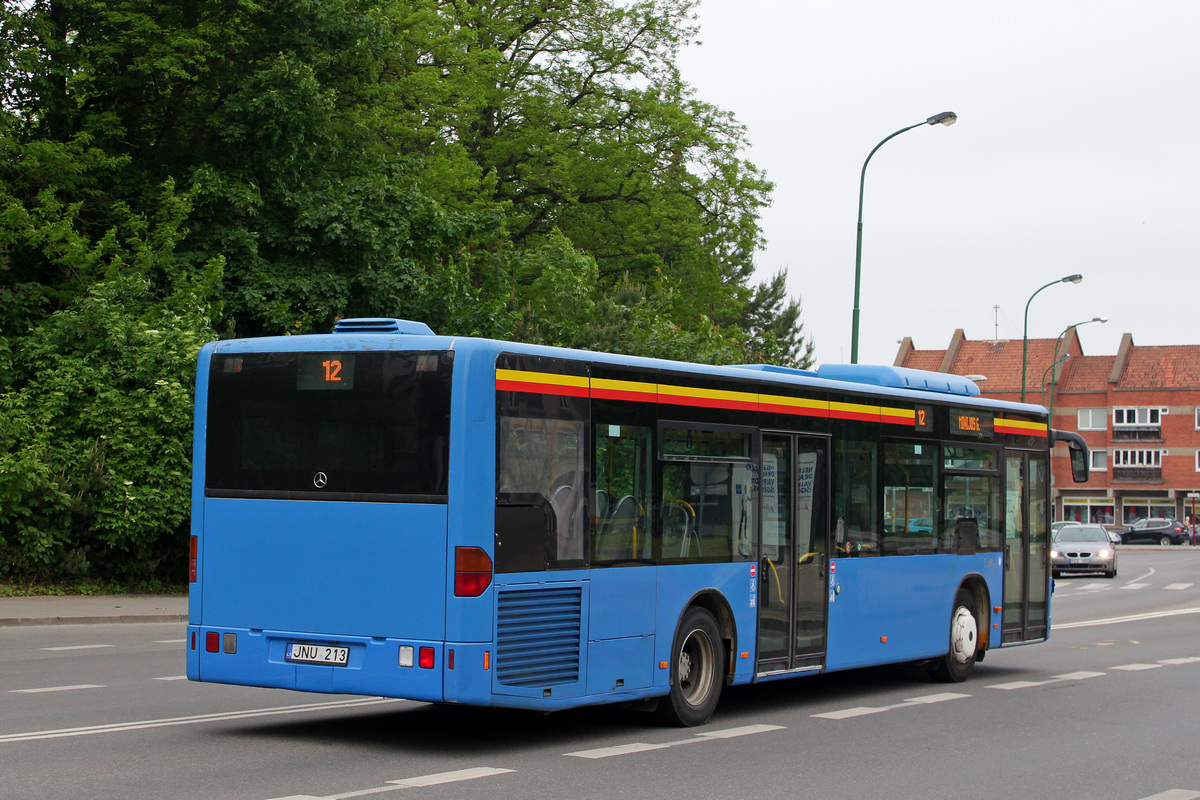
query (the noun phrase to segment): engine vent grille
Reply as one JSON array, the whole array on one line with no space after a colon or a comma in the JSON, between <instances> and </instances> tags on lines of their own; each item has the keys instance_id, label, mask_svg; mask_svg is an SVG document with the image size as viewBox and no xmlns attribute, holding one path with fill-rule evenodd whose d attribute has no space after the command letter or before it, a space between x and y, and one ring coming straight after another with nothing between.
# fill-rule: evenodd
<instances>
[{"instance_id":1,"label":"engine vent grille","mask_svg":"<svg viewBox=\"0 0 1200 800\"><path fill-rule=\"evenodd\" d=\"M500 592L498 598L497 678L501 684L522 687L560 685L578 681L581 646L582 590L576 587L505 591Z\"/></svg>"}]
</instances>

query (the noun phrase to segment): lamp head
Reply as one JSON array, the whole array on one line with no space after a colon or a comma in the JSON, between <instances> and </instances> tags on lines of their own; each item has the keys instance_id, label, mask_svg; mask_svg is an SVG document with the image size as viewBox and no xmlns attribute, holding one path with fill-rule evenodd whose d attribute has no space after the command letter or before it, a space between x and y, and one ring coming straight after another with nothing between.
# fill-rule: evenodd
<instances>
[{"instance_id":1,"label":"lamp head","mask_svg":"<svg viewBox=\"0 0 1200 800\"><path fill-rule=\"evenodd\" d=\"M1106 323L1109 320L1105 317L1096 317L1091 321L1094 322Z\"/></svg>"},{"instance_id":2,"label":"lamp head","mask_svg":"<svg viewBox=\"0 0 1200 800\"><path fill-rule=\"evenodd\" d=\"M930 117L926 120L926 124L932 125L939 124L947 126L953 125L957 120L957 115L953 112L943 112Z\"/></svg>"},{"instance_id":3,"label":"lamp head","mask_svg":"<svg viewBox=\"0 0 1200 800\"><path fill-rule=\"evenodd\" d=\"M1074 274L1065 277L1061 279L1061 282L1069 282L1077 284L1081 282L1084 277L1080 274Z\"/></svg>"}]
</instances>

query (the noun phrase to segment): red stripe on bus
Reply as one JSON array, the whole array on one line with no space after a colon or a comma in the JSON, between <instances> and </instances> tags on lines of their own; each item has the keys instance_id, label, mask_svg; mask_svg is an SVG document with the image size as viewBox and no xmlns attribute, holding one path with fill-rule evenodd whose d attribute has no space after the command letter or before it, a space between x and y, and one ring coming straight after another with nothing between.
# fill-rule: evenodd
<instances>
[{"instance_id":1,"label":"red stripe on bus","mask_svg":"<svg viewBox=\"0 0 1200 800\"><path fill-rule=\"evenodd\" d=\"M497 380L496 387L498 391L512 391L528 393L558 395L563 396L586 397L590 396L587 387L570 386L559 384Z\"/></svg>"}]
</instances>

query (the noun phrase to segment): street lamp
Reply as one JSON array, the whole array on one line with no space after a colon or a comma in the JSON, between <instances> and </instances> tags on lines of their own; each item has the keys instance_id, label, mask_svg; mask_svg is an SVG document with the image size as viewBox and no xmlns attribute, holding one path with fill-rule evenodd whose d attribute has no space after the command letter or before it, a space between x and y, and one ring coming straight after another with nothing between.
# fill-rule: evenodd
<instances>
[{"instance_id":1,"label":"street lamp","mask_svg":"<svg viewBox=\"0 0 1200 800\"><path fill-rule=\"evenodd\" d=\"M1041 403L1045 405L1045 393L1047 381L1047 377L1051 370L1055 369L1059 364L1063 363L1069 359L1069 353L1064 353L1055 360L1043 373L1040 385L1041 387Z\"/></svg>"},{"instance_id":2,"label":"street lamp","mask_svg":"<svg viewBox=\"0 0 1200 800\"><path fill-rule=\"evenodd\" d=\"M1057 366L1058 356L1058 348L1062 339L1069 331L1082 325L1096 322L1105 323L1108 321L1106 317L1094 317L1094 318L1076 323L1065 328L1056 339L1054 353L1054 361L1051 366ZM1050 383L1050 403L1048 411L1048 418L1051 428L1053 428L1053 413L1056 382L1052 373Z\"/></svg>"},{"instance_id":3,"label":"street lamp","mask_svg":"<svg viewBox=\"0 0 1200 800\"><path fill-rule=\"evenodd\" d=\"M857 241L856 252L854 299L852 323L851 364L858 364L859 317L862 235L863 192L865 184L865 172L870 159L883 144L902 133L924 125L934 125L939 124L947 126L953 125L957 120L955 112L943 112L928 118L923 122L908 126L893 133L882 140L871 151L864 162L860 178L860 190L858 208Z\"/></svg>"},{"instance_id":4,"label":"street lamp","mask_svg":"<svg viewBox=\"0 0 1200 800\"><path fill-rule=\"evenodd\" d=\"M1026 396L1026 373L1027 357L1028 335L1028 310L1033 298L1044 289L1059 283L1065 283L1069 282L1077 284L1081 282L1083 278L1081 274L1073 274L1051 282L1041 287L1033 293L1027 302L1024 317L1023 340L1022 377L1021 402L1025 402Z\"/></svg>"}]
</instances>

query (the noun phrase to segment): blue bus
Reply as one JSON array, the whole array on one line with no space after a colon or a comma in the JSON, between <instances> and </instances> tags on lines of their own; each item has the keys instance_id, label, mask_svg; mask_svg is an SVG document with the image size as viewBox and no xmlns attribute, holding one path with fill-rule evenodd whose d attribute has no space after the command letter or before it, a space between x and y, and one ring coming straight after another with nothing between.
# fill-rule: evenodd
<instances>
[{"instance_id":1,"label":"blue bus","mask_svg":"<svg viewBox=\"0 0 1200 800\"><path fill-rule=\"evenodd\" d=\"M710 719L723 687L896 662L922 661L939 681L962 681L991 648L1043 641L1049 634L1049 460L1056 441L1067 442L1077 479L1086 479L1086 452L1078 435L1053 431L1041 406L985 400L974 383L958 376L886 367L825 365L814 372L760 365L719 367L435 334L422 322L348 318L330 334L232 340L207 344L199 355L196 396L187 674L196 681L551 711L592 704L634 702L676 725L698 725Z\"/></svg>"}]
</instances>

